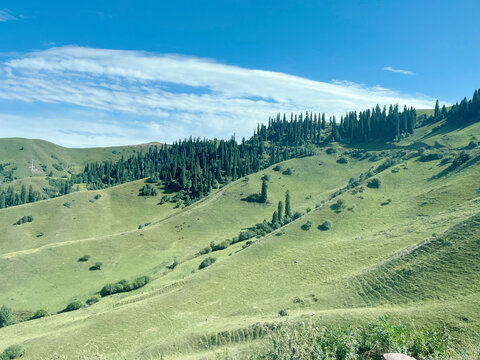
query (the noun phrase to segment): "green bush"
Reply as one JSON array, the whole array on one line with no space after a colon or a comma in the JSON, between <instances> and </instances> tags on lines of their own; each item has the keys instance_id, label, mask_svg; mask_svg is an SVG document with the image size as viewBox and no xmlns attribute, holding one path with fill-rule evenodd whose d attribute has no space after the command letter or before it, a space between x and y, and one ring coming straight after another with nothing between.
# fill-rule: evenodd
<instances>
[{"instance_id":1,"label":"green bush","mask_svg":"<svg viewBox=\"0 0 480 360\"><path fill-rule=\"evenodd\" d=\"M293 220L295 220L299 218L304 215L304 214L298 211L296 211L293 215Z\"/></svg>"},{"instance_id":2,"label":"green bush","mask_svg":"<svg viewBox=\"0 0 480 360\"><path fill-rule=\"evenodd\" d=\"M292 175L292 171L291 168L288 168L281 173L284 175Z\"/></svg>"},{"instance_id":3,"label":"green bush","mask_svg":"<svg viewBox=\"0 0 480 360\"><path fill-rule=\"evenodd\" d=\"M15 359L20 357L23 356L24 352L23 348L19 345L12 345L8 347L7 347L0 356L0 360L7 359Z\"/></svg>"},{"instance_id":4,"label":"green bush","mask_svg":"<svg viewBox=\"0 0 480 360\"><path fill-rule=\"evenodd\" d=\"M288 316L288 314L286 310L283 309L279 311L279 316L283 317Z\"/></svg>"},{"instance_id":5,"label":"green bush","mask_svg":"<svg viewBox=\"0 0 480 360\"><path fill-rule=\"evenodd\" d=\"M32 319L36 319L41 318L48 316L48 309L44 308L37 310L32 317Z\"/></svg>"},{"instance_id":6,"label":"green bush","mask_svg":"<svg viewBox=\"0 0 480 360\"><path fill-rule=\"evenodd\" d=\"M96 200L100 199L102 195L100 194L98 194L94 196L95 201Z\"/></svg>"},{"instance_id":7,"label":"green bush","mask_svg":"<svg viewBox=\"0 0 480 360\"><path fill-rule=\"evenodd\" d=\"M280 165L276 165L272 170L278 172L282 170L282 167Z\"/></svg>"},{"instance_id":8,"label":"green bush","mask_svg":"<svg viewBox=\"0 0 480 360\"><path fill-rule=\"evenodd\" d=\"M10 325L12 322L12 310L4 305L0 308L0 328L3 327Z\"/></svg>"},{"instance_id":9,"label":"green bush","mask_svg":"<svg viewBox=\"0 0 480 360\"><path fill-rule=\"evenodd\" d=\"M68 304L64 310L64 312L68 312L80 309L84 304L83 302L79 300L76 300Z\"/></svg>"},{"instance_id":10,"label":"green bush","mask_svg":"<svg viewBox=\"0 0 480 360\"><path fill-rule=\"evenodd\" d=\"M173 263L167 266L167 269L173 270L174 269L178 266L178 262L175 258L173 262Z\"/></svg>"},{"instance_id":11,"label":"green bush","mask_svg":"<svg viewBox=\"0 0 480 360\"><path fill-rule=\"evenodd\" d=\"M131 282L127 282L126 280L122 280L118 282L105 285L101 290L99 294L103 297L113 294L118 293L131 291L139 288L144 286L152 280L149 276L142 276L137 278Z\"/></svg>"},{"instance_id":12,"label":"green bush","mask_svg":"<svg viewBox=\"0 0 480 360\"><path fill-rule=\"evenodd\" d=\"M29 215L30 216L24 216L16 222L15 221L14 225L20 225L25 223L32 222L33 220L33 216Z\"/></svg>"},{"instance_id":13,"label":"green bush","mask_svg":"<svg viewBox=\"0 0 480 360\"><path fill-rule=\"evenodd\" d=\"M376 178L369 180L367 184L367 187L372 188L378 188L380 187L382 183L380 179L379 178Z\"/></svg>"},{"instance_id":14,"label":"green bush","mask_svg":"<svg viewBox=\"0 0 480 360\"><path fill-rule=\"evenodd\" d=\"M443 158L443 155L440 153L431 153L425 154L424 152L418 159L418 161L425 162L433 161L434 160L438 160Z\"/></svg>"},{"instance_id":15,"label":"green bush","mask_svg":"<svg viewBox=\"0 0 480 360\"><path fill-rule=\"evenodd\" d=\"M96 263L88 269L91 271L101 270L102 264L103 266L102 262L96 262Z\"/></svg>"},{"instance_id":16,"label":"green bush","mask_svg":"<svg viewBox=\"0 0 480 360\"><path fill-rule=\"evenodd\" d=\"M348 159L345 157L340 157L336 162L340 164L346 164L348 163Z\"/></svg>"},{"instance_id":17,"label":"green bush","mask_svg":"<svg viewBox=\"0 0 480 360\"><path fill-rule=\"evenodd\" d=\"M201 262L199 266L199 270L200 270L209 266L214 263L215 263L216 259L215 257L207 257Z\"/></svg>"},{"instance_id":18,"label":"green bush","mask_svg":"<svg viewBox=\"0 0 480 360\"><path fill-rule=\"evenodd\" d=\"M305 231L311 230L310 229L312 225L312 222L311 221L307 221L306 223L301 226L301 229Z\"/></svg>"},{"instance_id":19,"label":"green bush","mask_svg":"<svg viewBox=\"0 0 480 360\"><path fill-rule=\"evenodd\" d=\"M86 304L90 306L100 301L101 297L101 295L100 294L96 294L94 295L88 299L87 298Z\"/></svg>"},{"instance_id":20,"label":"green bush","mask_svg":"<svg viewBox=\"0 0 480 360\"><path fill-rule=\"evenodd\" d=\"M328 221L325 221L320 225L318 227L319 230L324 231L330 230L333 226L332 222L327 220Z\"/></svg>"},{"instance_id":21,"label":"green bush","mask_svg":"<svg viewBox=\"0 0 480 360\"><path fill-rule=\"evenodd\" d=\"M267 331L268 344L271 350L261 354L254 354L261 359L291 359L291 354L302 354L295 359L318 359L341 360L355 359L372 360L382 360L384 353L393 352L403 353L418 359L445 360L450 359L451 348L449 335L445 329L441 330L428 328L415 328L404 323L391 321L387 316L361 327L346 326L342 327L319 327L314 324L307 324L303 323L299 326L278 325ZM279 316L286 316L286 310L279 312Z\"/></svg>"},{"instance_id":22,"label":"green bush","mask_svg":"<svg viewBox=\"0 0 480 360\"><path fill-rule=\"evenodd\" d=\"M140 190L139 188L139 196L156 196L158 193L154 186L153 186L149 184L145 184Z\"/></svg>"},{"instance_id":23,"label":"green bush","mask_svg":"<svg viewBox=\"0 0 480 360\"><path fill-rule=\"evenodd\" d=\"M77 260L80 262L85 262L89 260L90 259L90 255L84 255Z\"/></svg>"},{"instance_id":24,"label":"green bush","mask_svg":"<svg viewBox=\"0 0 480 360\"><path fill-rule=\"evenodd\" d=\"M330 206L331 209L338 213L345 209L347 205L346 206L346 202L342 199L338 199L337 202L331 205Z\"/></svg>"}]
</instances>

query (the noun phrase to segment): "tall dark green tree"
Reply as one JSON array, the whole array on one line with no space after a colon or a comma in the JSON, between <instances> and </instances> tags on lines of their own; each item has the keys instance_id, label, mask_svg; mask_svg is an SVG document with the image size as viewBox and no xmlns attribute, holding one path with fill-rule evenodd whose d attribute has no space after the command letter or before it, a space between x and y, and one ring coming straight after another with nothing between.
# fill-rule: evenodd
<instances>
[{"instance_id":1,"label":"tall dark green tree","mask_svg":"<svg viewBox=\"0 0 480 360\"><path fill-rule=\"evenodd\" d=\"M287 190L285 196L285 217L290 218L292 217L291 209L290 194L289 190Z\"/></svg>"},{"instance_id":2,"label":"tall dark green tree","mask_svg":"<svg viewBox=\"0 0 480 360\"><path fill-rule=\"evenodd\" d=\"M262 182L261 193L260 198L260 202L265 203L267 202L268 196L268 187L267 183L265 179L263 179Z\"/></svg>"},{"instance_id":3,"label":"tall dark green tree","mask_svg":"<svg viewBox=\"0 0 480 360\"><path fill-rule=\"evenodd\" d=\"M283 205L282 201L279 201L277 209L277 211L279 222L283 222Z\"/></svg>"}]
</instances>

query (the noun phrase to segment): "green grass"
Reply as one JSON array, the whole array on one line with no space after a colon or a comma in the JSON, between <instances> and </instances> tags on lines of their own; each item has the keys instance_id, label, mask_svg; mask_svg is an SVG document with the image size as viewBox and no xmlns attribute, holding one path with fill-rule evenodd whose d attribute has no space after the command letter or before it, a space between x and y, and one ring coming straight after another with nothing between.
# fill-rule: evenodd
<instances>
[{"instance_id":1,"label":"green grass","mask_svg":"<svg viewBox=\"0 0 480 360\"><path fill-rule=\"evenodd\" d=\"M476 262L478 255L480 166L472 161L442 177L435 177L450 165L439 160L420 162L417 157L398 160L397 164L376 175L382 182L379 189L369 189L365 183L330 200L331 194L385 161L385 157L374 162L349 158L348 164L335 163L343 151L328 156L321 148L316 156L286 161L281 167L293 169L292 176L268 169L232 183L185 209L174 209L174 204L157 205L163 193L150 199L136 196L143 180L100 191L81 191L56 199L0 210L0 268L0 302L18 311L34 311L47 306L50 312L59 311L74 299L85 301L106 284L149 274L154 280L140 289L103 298L91 307L18 324L0 329L0 350L14 343L23 344L26 360L47 357L56 352L72 359L90 343L111 359L125 352L127 358L154 359L165 353L166 359L211 358L225 347L241 352L263 344L257 324L314 320L323 325L361 324L388 313L395 319L422 325L449 325L455 336L473 339L480 328L480 303L477 297L480 272ZM292 209L310 213L268 235L242 250L242 242L223 250L196 257L196 253L213 241L217 244L264 219L269 219L288 188L292 197ZM267 204L250 203L240 200L260 191L262 174L270 175ZM454 156L473 130L465 128L449 130L450 139L462 139L443 150ZM399 146L407 146L415 141L432 141L426 137L436 125L430 125ZM34 215L34 222L19 226L11 225L23 215ZM346 208L336 213L329 206L339 198L345 200ZM217 262L199 271L201 260L213 255ZM328 220L334 224L329 231L319 231L317 226ZM89 271L88 267L99 260L103 263L102 271ZM166 269L175 259L180 263L174 270ZM475 160L479 154L478 149L467 150ZM78 257L90 255L89 262L77 262ZM289 315L283 318L277 314L283 308ZM312 225L307 231L301 228L309 220ZM139 230L138 225L147 222L152 224ZM97 201L90 201L95 194L103 195Z\"/></svg>"}]
</instances>

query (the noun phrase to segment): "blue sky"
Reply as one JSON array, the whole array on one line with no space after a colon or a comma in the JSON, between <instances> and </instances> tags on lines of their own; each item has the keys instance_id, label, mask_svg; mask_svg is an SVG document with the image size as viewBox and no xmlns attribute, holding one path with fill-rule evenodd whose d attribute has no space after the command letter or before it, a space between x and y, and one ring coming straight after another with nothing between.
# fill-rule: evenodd
<instances>
[{"instance_id":1,"label":"blue sky","mask_svg":"<svg viewBox=\"0 0 480 360\"><path fill-rule=\"evenodd\" d=\"M43 1L1 0L0 5L0 137L17 136L46 139L67 146L97 146L172 140L188 136L227 138L235 131L238 137L251 135L254 126L279 111L321 111L331 115L392 102L420 107L432 106L434 98L449 104L471 94L480 85L480 28L478 24L480 1L232 1L140 1Z\"/></svg>"}]
</instances>

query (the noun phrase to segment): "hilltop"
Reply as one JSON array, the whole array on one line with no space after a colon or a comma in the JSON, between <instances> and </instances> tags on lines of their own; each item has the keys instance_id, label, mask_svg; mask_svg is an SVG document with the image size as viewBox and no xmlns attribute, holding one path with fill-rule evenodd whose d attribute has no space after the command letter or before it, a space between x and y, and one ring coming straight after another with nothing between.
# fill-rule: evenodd
<instances>
[{"instance_id":1,"label":"hilltop","mask_svg":"<svg viewBox=\"0 0 480 360\"><path fill-rule=\"evenodd\" d=\"M263 168L219 183L190 203L185 202L185 192L194 190L192 183L176 189L160 178L146 177L88 191L84 185L77 191L56 198L0 209L0 279L2 283L0 302L13 310L18 323L0 329L0 349L21 343L27 359L55 359L54 354L74 359L86 351L92 357L97 348L109 358L153 359L198 359L213 358L226 347L241 358L264 343L264 324L314 320L320 325L361 324L389 313L392 318L427 326L447 326L455 337L477 341L480 324L478 245L480 238L480 150L477 137L480 132L480 122L475 119L457 124L434 110L417 112L415 132L390 141L378 138L365 143L326 138L336 130L328 123L324 132L314 133L315 145L298 156L270 163L265 155ZM88 163L110 160L114 163L134 152L135 148L113 149L65 149L46 142L2 138L7 154L2 161L17 164L27 161L32 151L38 151L47 167L62 163L74 173L80 173ZM60 312L75 299L84 303L108 284L125 279L126 283L145 275L152 281L137 289L102 297L99 302L72 312ZM280 200L285 211L287 189L291 197L292 219L273 225ZM266 202L246 201L259 192L266 183L268 195ZM40 308L53 315L26 321ZM33 221L14 226L23 216L31 216ZM338 135L346 135L348 127L342 120ZM209 266L200 269L201 262L214 257ZM284 143L265 140L266 148ZM101 262L101 270L88 270L97 262ZM29 175L18 171L18 180ZM142 193L148 186L156 191ZM251 230L253 235L238 236Z\"/></svg>"}]
</instances>

